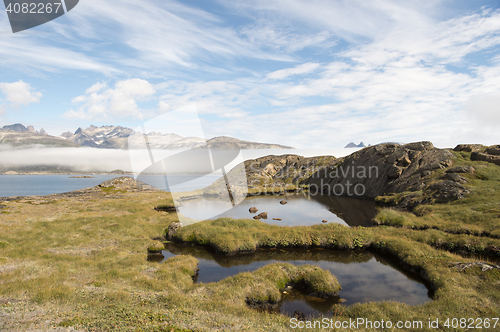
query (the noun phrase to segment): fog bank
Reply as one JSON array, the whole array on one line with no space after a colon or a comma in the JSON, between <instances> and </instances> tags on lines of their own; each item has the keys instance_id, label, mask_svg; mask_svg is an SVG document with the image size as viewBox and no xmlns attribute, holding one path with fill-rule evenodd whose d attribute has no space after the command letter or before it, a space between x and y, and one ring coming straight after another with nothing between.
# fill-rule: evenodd
<instances>
[{"instance_id":1,"label":"fog bank","mask_svg":"<svg viewBox=\"0 0 500 332\"><path fill-rule=\"evenodd\" d=\"M168 164L168 157L178 154L180 150L153 150L150 155L148 151L140 150L130 150L100 149L83 147L79 148L51 148L35 146L21 149L3 145L0 148L0 168L5 170L19 167L42 166L53 166L68 167L80 172L110 172L117 169L129 172L139 173L152 164L151 156L154 162L164 159ZM257 149L253 150L241 150L239 157L225 166L226 172L243 160L253 159L269 155L295 154L307 157L330 155L337 157L345 156L360 149L324 149L318 150L296 149ZM177 157L175 164L169 163L168 172L174 174L205 173L205 167L199 161L189 158L180 162Z\"/></svg>"}]
</instances>

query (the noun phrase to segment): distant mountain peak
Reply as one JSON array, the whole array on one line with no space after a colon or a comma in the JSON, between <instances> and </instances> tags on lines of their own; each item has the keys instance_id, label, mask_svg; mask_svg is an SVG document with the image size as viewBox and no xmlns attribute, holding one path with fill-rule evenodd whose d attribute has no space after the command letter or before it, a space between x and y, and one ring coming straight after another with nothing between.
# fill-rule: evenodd
<instances>
[{"instance_id":1,"label":"distant mountain peak","mask_svg":"<svg viewBox=\"0 0 500 332\"><path fill-rule=\"evenodd\" d=\"M367 146L362 142L359 142L361 143L357 145L353 142L351 142L344 147L346 148L363 148Z\"/></svg>"},{"instance_id":2,"label":"distant mountain peak","mask_svg":"<svg viewBox=\"0 0 500 332\"><path fill-rule=\"evenodd\" d=\"M22 124L20 123L16 123L18 124L7 125L2 127L2 130L7 131L24 132L29 132L29 129Z\"/></svg>"}]
</instances>

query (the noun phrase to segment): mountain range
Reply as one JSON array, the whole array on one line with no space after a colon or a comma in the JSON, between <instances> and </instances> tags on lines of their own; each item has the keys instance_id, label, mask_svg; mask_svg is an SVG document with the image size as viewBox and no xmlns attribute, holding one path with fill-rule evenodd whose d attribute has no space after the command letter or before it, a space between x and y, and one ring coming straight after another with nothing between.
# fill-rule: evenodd
<instances>
[{"instance_id":1,"label":"mountain range","mask_svg":"<svg viewBox=\"0 0 500 332\"><path fill-rule=\"evenodd\" d=\"M70 132L65 132L59 137L48 135L43 129L36 131L32 125L27 127L22 124L13 124L0 128L0 144L9 144L16 147L35 144L58 147L86 147L112 149L142 149L145 145L144 135L129 128L118 126L103 126L99 127L92 125L86 129L78 128L74 133ZM291 149L291 147L275 144L260 143L245 141L234 138L224 136L220 137L215 137L209 140L196 137L185 137L172 133L167 134L156 132L146 134L149 145L151 149L180 149L193 148L205 146L217 149L229 149L233 148L248 149Z\"/></svg>"}]
</instances>

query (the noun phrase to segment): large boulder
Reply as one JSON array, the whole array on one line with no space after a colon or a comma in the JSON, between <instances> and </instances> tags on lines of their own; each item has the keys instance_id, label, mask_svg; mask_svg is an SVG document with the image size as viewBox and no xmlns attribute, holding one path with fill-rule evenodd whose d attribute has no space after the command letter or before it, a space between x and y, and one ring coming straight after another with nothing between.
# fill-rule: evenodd
<instances>
[{"instance_id":1,"label":"large boulder","mask_svg":"<svg viewBox=\"0 0 500 332\"><path fill-rule=\"evenodd\" d=\"M500 155L500 145L489 146L485 151L485 153L492 155Z\"/></svg>"},{"instance_id":2,"label":"large boulder","mask_svg":"<svg viewBox=\"0 0 500 332\"><path fill-rule=\"evenodd\" d=\"M458 152L462 151L467 152L471 152L482 151L485 147L484 145L480 144L458 144L453 150Z\"/></svg>"},{"instance_id":3,"label":"large boulder","mask_svg":"<svg viewBox=\"0 0 500 332\"><path fill-rule=\"evenodd\" d=\"M473 152L471 155L471 160L476 161L484 161L488 162L493 163L500 166L500 155L494 155L485 153L477 152Z\"/></svg>"}]
</instances>

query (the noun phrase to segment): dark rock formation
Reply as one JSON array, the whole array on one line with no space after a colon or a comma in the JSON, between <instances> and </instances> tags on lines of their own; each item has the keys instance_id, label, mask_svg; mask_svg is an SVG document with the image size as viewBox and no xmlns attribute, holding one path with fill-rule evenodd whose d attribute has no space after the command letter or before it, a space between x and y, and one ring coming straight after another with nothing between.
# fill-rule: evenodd
<instances>
[{"instance_id":1,"label":"dark rock formation","mask_svg":"<svg viewBox=\"0 0 500 332\"><path fill-rule=\"evenodd\" d=\"M282 201L281 199L280 204L283 205L287 204L287 201L283 200Z\"/></svg>"},{"instance_id":2,"label":"dark rock formation","mask_svg":"<svg viewBox=\"0 0 500 332\"><path fill-rule=\"evenodd\" d=\"M452 150L460 152L461 151L467 152L471 152L482 151L483 150L485 146L480 144L459 144Z\"/></svg>"},{"instance_id":3,"label":"dark rock formation","mask_svg":"<svg viewBox=\"0 0 500 332\"><path fill-rule=\"evenodd\" d=\"M485 151L485 153L491 155L500 155L500 145L489 146Z\"/></svg>"},{"instance_id":4,"label":"dark rock formation","mask_svg":"<svg viewBox=\"0 0 500 332\"><path fill-rule=\"evenodd\" d=\"M255 213L259 210L255 207L250 207L249 210L250 213Z\"/></svg>"},{"instance_id":5,"label":"dark rock formation","mask_svg":"<svg viewBox=\"0 0 500 332\"><path fill-rule=\"evenodd\" d=\"M488 162L493 163L500 166L500 155L494 155L485 153L477 152L473 152L471 155L471 160L476 161L484 161Z\"/></svg>"},{"instance_id":6,"label":"dark rock formation","mask_svg":"<svg viewBox=\"0 0 500 332\"><path fill-rule=\"evenodd\" d=\"M429 176L435 171L452 165L452 154L447 150L437 149L429 142L418 142L404 145L389 143L368 147L343 158L341 162L331 167L321 169L310 177L307 181L310 191L317 190L321 192L335 195L371 198L392 193L399 193L407 191L415 191L424 190L432 181Z\"/></svg>"}]
</instances>

